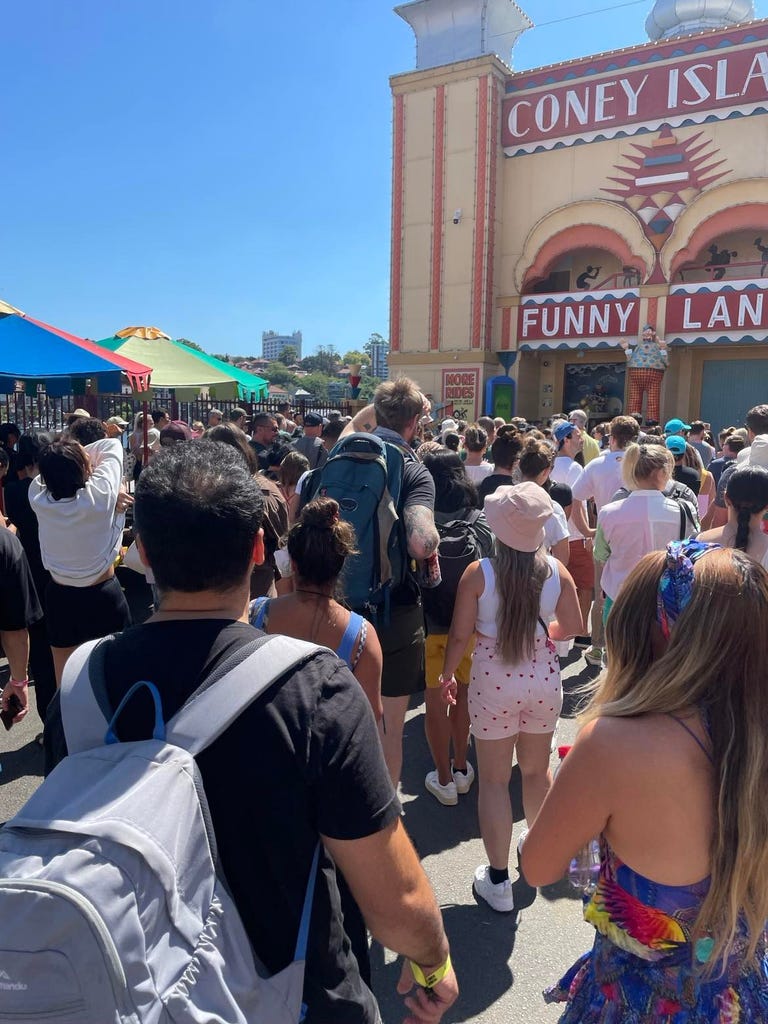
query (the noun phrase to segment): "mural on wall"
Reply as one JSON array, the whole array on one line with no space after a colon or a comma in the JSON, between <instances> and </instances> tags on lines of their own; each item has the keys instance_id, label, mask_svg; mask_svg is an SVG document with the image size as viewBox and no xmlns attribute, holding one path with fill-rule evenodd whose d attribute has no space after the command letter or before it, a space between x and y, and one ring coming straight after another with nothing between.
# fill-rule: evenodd
<instances>
[{"instance_id":1,"label":"mural on wall","mask_svg":"<svg viewBox=\"0 0 768 1024\"><path fill-rule=\"evenodd\" d=\"M683 210L705 189L730 173L729 169L722 169L726 159L713 161L720 153L700 131L687 139L681 141L669 126L664 126L650 145L633 144L632 149L615 168L622 176L610 178L615 187L603 187L602 191L615 196L641 220L645 233L658 253Z\"/></svg>"},{"instance_id":2,"label":"mural on wall","mask_svg":"<svg viewBox=\"0 0 768 1024\"><path fill-rule=\"evenodd\" d=\"M623 412L624 404L626 366L614 363L590 363L579 362L565 364L564 407L568 410L581 408L591 417L610 418Z\"/></svg>"},{"instance_id":3,"label":"mural on wall","mask_svg":"<svg viewBox=\"0 0 768 1024\"><path fill-rule=\"evenodd\" d=\"M601 267L594 267L590 264L586 268L577 278L576 283L576 288L585 290L588 289L591 283L597 280L600 273Z\"/></svg>"},{"instance_id":4,"label":"mural on wall","mask_svg":"<svg viewBox=\"0 0 768 1024\"><path fill-rule=\"evenodd\" d=\"M754 244L761 256L761 265L760 276L764 277L768 268L768 246L764 245L761 236L755 239Z\"/></svg>"},{"instance_id":5,"label":"mural on wall","mask_svg":"<svg viewBox=\"0 0 768 1024\"><path fill-rule=\"evenodd\" d=\"M705 268L710 268L712 271L713 280L721 280L725 277L726 267L730 264L732 259L738 257L738 252L723 248L719 248L717 244L712 244L707 250L710 255L709 260L705 263Z\"/></svg>"}]
</instances>

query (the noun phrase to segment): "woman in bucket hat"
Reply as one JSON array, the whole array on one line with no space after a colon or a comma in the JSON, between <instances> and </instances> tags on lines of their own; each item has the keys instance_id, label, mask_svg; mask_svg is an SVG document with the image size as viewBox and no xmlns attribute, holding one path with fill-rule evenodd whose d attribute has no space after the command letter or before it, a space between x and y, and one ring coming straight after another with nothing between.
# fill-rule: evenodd
<instances>
[{"instance_id":1,"label":"woman in bucket hat","mask_svg":"<svg viewBox=\"0 0 768 1024\"><path fill-rule=\"evenodd\" d=\"M550 496L537 485L529 482L514 486L502 486L486 498L484 511L496 541L496 555L470 564L460 581L441 680L447 702L454 703L457 688L454 673L474 632L476 639L469 691L469 712L478 765L480 830L489 862L475 870L474 892L498 912L513 912L530 903L533 895L521 878L514 893L508 870L513 821L509 785L515 752L522 772L524 805L527 820L532 823L551 783L549 764L552 737L562 705L560 669L553 641L569 639L584 627L573 579L561 562L544 552L545 523L553 513Z\"/></svg>"}]
</instances>

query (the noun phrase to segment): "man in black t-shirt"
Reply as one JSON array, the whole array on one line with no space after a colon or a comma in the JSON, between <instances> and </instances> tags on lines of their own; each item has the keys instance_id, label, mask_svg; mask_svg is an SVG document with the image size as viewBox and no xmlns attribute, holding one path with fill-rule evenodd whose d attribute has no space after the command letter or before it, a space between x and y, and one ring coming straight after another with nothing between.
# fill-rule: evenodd
<instances>
[{"instance_id":1,"label":"man in black t-shirt","mask_svg":"<svg viewBox=\"0 0 768 1024\"><path fill-rule=\"evenodd\" d=\"M28 711L28 687L27 668L29 657L29 638L28 629L43 617L25 553L19 540L11 531L0 526L0 642L9 664L10 679L3 690L0 702L3 711L8 710L12 695L16 696L23 707L14 718L14 722L20 721Z\"/></svg>"},{"instance_id":2,"label":"man in black t-shirt","mask_svg":"<svg viewBox=\"0 0 768 1024\"><path fill-rule=\"evenodd\" d=\"M366 949L351 944L348 936L362 932L361 914L376 940L407 957L399 990L413 988L413 964L440 975L431 999L423 988L414 995L424 1019L436 1023L458 994L440 914L429 885L400 821L400 807L386 769L373 713L363 691L344 663L328 650L319 651L279 680L197 758L213 823L221 866L255 952L270 972L282 971L293 959L307 880L318 838L323 846L311 914L304 992L308 1024L378 1024L376 1000L361 976ZM225 445L202 441L163 449L139 478L134 508L138 553L152 570L161 599L153 618L102 644L109 705L115 707L135 681L152 680L160 692L166 721L225 659L259 634L247 622L250 569L263 558L262 498L239 453ZM119 740L132 741L152 735L153 707L142 690L127 705L118 724ZM49 713L46 747L48 769L67 753L57 695ZM357 903L346 900L342 911L339 871Z\"/></svg>"},{"instance_id":3,"label":"man in black t-shirt","mask_svg":"<svg viewBox=\"0 0 768 1024\"><path fill-rule=\"evenodd\" d=\"M419 563L429 558L437 551L439 536L434 521L435 488L432 476L417 459L411 446L424 411L424 397L414 382L404 377L382 383L376 390L373 404L361 410L343 430L342 436L358 431L372 432L382 440L397 447L404 459L402 490L396 513L403 519L407 549L403 558ZM394 786L399 784L402 767L402 741L405 718L411 695L425 690L425 628L419 588L410 572L405 582L392 590L389 622L376 621L375 626L382 647L383 665L381 686L384 730L384 753ZM356 609L365 615L367 609Z\"/></svg>"}]
</instances>

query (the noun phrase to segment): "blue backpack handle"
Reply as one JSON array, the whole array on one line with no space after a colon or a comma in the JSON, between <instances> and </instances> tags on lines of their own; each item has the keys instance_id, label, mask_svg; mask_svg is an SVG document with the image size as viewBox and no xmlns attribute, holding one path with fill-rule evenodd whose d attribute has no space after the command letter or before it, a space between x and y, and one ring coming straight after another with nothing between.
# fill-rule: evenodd
<instances>
[{"instance_id":1,"label":"blue backpack handle","mask_svg":"<svg viewBox=\"0 0 768 1024\"><path fill-rule=\"evenodd\" d=\"M105 746L120 742L115 732L116 723L124 708L135 692L145 687L149 690L153 700L155 718L153 732L153 739L162 741L166 740L166 732L165 723L163 718L162 705L160 694L155 684L147 681L138 681L130 687L123 697L109 722L104 740Z\"/></svg>"}]
</instances>

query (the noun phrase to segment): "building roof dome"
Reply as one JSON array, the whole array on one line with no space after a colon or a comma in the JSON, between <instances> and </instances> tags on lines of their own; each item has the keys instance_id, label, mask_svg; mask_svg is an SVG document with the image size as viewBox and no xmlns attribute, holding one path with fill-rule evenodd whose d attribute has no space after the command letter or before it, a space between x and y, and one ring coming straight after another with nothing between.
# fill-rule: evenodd
<instances>
[{"instance_id":1,"label":"building roof dome","mask_svg":"<svg viewBox=\"0 0 768 1024\"><path fill-rule=\"evenodd\" d=\"M754 19L755 13L753 0L656 0L652 11L646 21L646 30L651 40L662 40L708 30L732 27Z\"/></svg>"}]
</instances>

